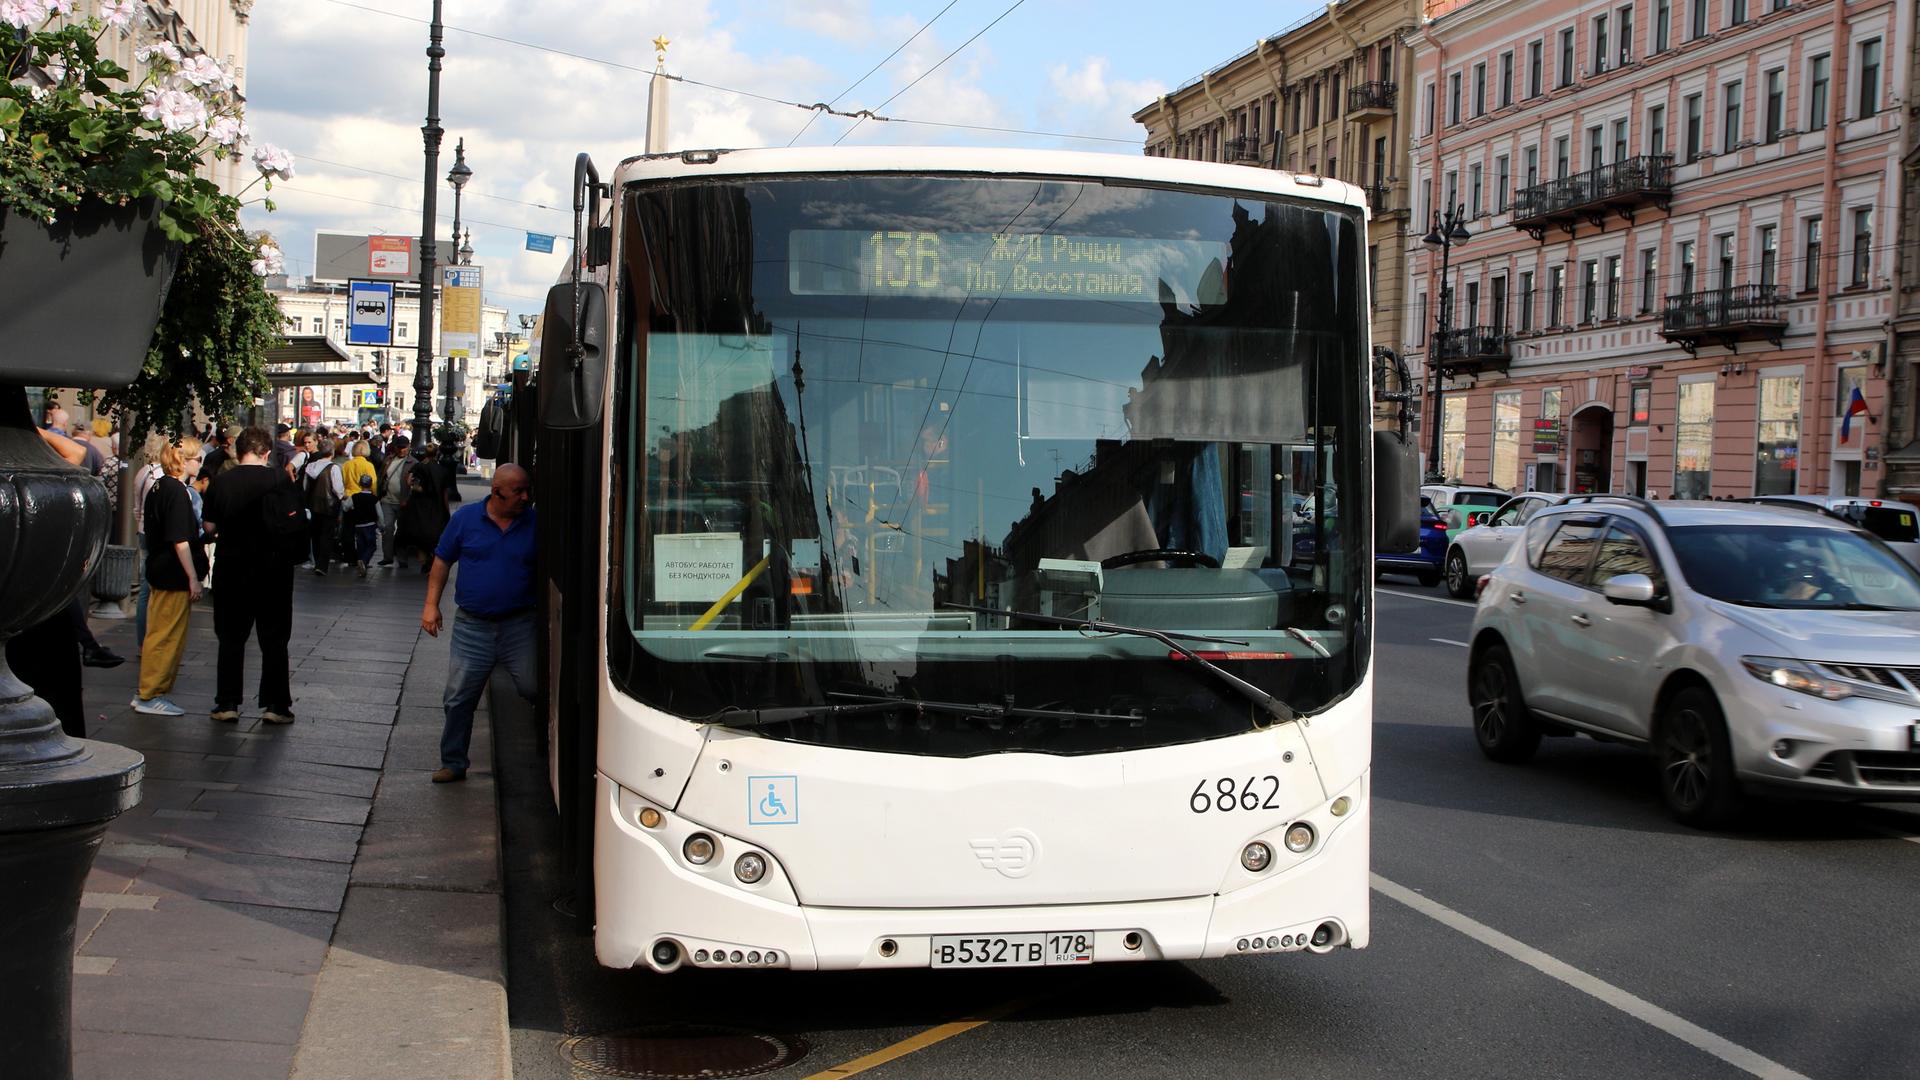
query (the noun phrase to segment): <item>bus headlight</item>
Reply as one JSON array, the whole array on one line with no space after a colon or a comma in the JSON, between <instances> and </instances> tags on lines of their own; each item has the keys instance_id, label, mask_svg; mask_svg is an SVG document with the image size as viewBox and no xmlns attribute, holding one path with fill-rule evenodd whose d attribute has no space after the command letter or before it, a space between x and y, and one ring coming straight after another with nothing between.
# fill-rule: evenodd
<instances>
[{"instance_id":1,"label":"bus headlight","mask_svg":"<svg viewBox=\"0 0 1920 1080\"><path fill-rule=\"evenodd\" d=\"M1313 846L1315 839L1315 834L1312 826L1304 822L1297 822L1288 828L1285 834L1284 842L1289 851L1297 854L1306 852Z\"/></svg>"},{"instance_id":2,"label":"bus headlight","mask_svg":"<svg viewBox=\"0 0 1920 1080\"><path fill-rule=\"evenodd\" d=\"M703 833L695 833L686 840L683 846L683 853L687 861L695 865L705 865L713 858L716 848L713 838Z\"/></svg>"},{"instance_id":3,"label":"bus headlight","mask_svg":"<svg viewBox=\"0 0 1920 1080\"><path fill-rule=\"evenodd\" d=\"M1243 850L1241 857L1242 866L1247 870L1256 873L1263 871L1271 865L1273 852L1266 843L1256 841L1248 844Z\"/></svg>"},{"instance_id":4,"label":"bus headlight","mask_svg":"<svg viewBox=\"0 0 1920 1080\"><path fill-rule=\"evenodd\" d=\"M734 865L734 871L739 881L746 884L754 884L760 881L766 872L766 860L757 853L749 852L739 856Z\"/></svg>"}]
</instances>

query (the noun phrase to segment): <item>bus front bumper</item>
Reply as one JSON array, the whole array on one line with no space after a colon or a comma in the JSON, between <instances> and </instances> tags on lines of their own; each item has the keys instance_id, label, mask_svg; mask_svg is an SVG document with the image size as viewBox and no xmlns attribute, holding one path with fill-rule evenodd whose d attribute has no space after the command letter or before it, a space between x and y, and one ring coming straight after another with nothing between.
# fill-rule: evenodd
<instances>
[{"instance_id":1,"label":"bus front bumper","mask_svg":"<svg viewBox=\"0 0 1920 1080\"><path fill-rule=\"evenodd\" d=\"M930 967L935 960L935 937L1074 934L1089 938L1091 961L1179 960L1367 946L1369 938L1370 775L1351 788L1353 808L1339 828L1328 831L1317 854L1258 883L1211 895L1114 903L948 908L816 908L799 903L773 854L680 817L600 776L597 780L600 831L595 845L596 953L601 964L615 968L649 967L665 972L681 967L828 970ZM701 866L688 865L684 845L696 832L713 840L715 851ZM750 887L737 880L739 861L756 854L764 860L764 876ZM652 828L640 824L641 811L651 811Z\"/></svg>"}]
</instances>

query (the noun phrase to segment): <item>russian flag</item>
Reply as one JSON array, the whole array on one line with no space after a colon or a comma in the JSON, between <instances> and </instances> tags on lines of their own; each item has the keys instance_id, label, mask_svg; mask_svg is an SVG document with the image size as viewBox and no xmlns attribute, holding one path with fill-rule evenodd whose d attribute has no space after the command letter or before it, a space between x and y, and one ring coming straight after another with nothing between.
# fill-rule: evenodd
<instances>
[{"instance_id":1,"label":"russian flag","mask_svg":"<svg viewBox=\"0 0 1920 1080\"><path fill-rule=\"evenodd\" d=\"M1851 426L1854 416L1861 414L1867 414L1869 410L1860 387L1856 386L1852 391L1844 413L1840 431L1840 442L1844 445L1850 441L1851 433Z\"/></svg>"}]
</instances>

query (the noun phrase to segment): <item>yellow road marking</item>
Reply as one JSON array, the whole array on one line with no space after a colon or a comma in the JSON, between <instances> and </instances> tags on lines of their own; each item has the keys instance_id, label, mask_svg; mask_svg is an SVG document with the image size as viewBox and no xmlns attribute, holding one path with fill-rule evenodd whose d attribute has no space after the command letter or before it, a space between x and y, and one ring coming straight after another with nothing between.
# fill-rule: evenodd
<instances>
[{"instance_id":1,"label":"yellow road marking","mask_svg":"<svg viewBox=\"0 0 1920 1080\"><path fill-rule=\"evenodd\" d=\"M935 1027L866 1055L810 1075L804 1080L834 1080L859 1074L934 1045L1011 1014L1032 1004L1033 999L1021 999L979 1012L974 1016Z\"/></svg>"}]
</instances>

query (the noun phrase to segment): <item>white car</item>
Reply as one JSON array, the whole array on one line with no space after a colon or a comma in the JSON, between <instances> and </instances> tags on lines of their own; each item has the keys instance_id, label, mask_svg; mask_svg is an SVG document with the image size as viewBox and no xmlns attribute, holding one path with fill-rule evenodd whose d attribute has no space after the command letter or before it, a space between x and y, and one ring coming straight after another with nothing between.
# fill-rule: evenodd
<instances>
[{"instance_id":1,"label":"white car","mask_svg":"<svg viewBox=\"0 0 1920 1080\"><path fill-rule=\"evenodd\" d=\"M1812 495L1780 495L1776 496L1757 496L1744 501L1773 506L1821 511L1863 528L1878 537L1910 564L1920 569L1920 509L1907 502L1858 496Z\"/></svg>"},{"instance_id":2,"label":"white car","mask_svg":"<svg viewBox=\"0 0 1920 1080\"><path fill-rule=\"evenodd\" d=\"M1456 598L1470 599L1474 596L1478 577L1499 564L1522 535L1524 525L1539 510L1564 500L1569 496L1559 493L1531 491L1516 495L1479 523L1453 535L1444 563L1444 578L1447 591Z\"/></svg>"}]
</instances>

